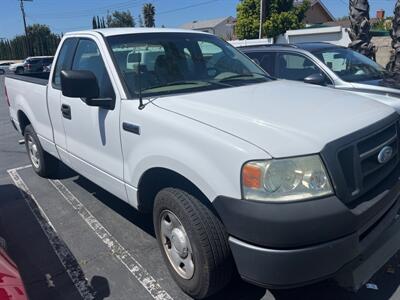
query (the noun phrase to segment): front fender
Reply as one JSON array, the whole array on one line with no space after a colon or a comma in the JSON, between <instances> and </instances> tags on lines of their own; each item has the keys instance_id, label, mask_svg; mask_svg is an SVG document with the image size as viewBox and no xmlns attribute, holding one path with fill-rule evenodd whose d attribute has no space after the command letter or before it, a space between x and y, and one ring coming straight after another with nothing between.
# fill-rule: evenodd
<instances>
[{"instance_id":1,"label":"front fender","mask_svg":"<svg viewBox=\"0 0 400 300\"><path fill-rule=\"evenodd\" d=\"M270 157L266 152L243 140L205 124L153 106L148 106L144 112L137 111L137 107L133 106L134 110L129 118L135 118L136 124L140 125L140 136L122 130L121 136L124 159L124 179L133 189L137 189L141 176L148 170L154 168L164 168L176 172L192 182L211 202L219 195L229 196L235 198L241 198L241 189L240 176L242 165L247 161L253 159L266 159ZM130 199L132 205L137 206L137 199ZM130 108L122 107L122 114L128 112Z\"/></svg>"}]
</instances>

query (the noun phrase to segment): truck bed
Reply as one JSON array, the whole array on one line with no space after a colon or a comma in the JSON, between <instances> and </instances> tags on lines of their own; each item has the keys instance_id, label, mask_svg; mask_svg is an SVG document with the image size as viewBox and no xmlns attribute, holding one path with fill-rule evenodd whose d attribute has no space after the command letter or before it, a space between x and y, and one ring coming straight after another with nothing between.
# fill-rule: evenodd
<instances>
[{"instance_id":1,"label":"truck bed","mask_svg":"<svg viewBox=\"0 0 400 300\"><path fill-rule=\"evenodd\" d=\"M48 85L49 75L51 73L47 72L41 72L39 73L35 73L15 74L7 74L6 77L11 78L18 80L24 81L36 84L44 85Z\"/></svg>"},{"instance_id":2,"label":"truck bed","mask_svg":"<svg viewBox=\"0 0 400 300\"><path fill-rule=\"evenodd\" d=\"M33 73L21 75L9 74L5 76L5 85L9 100L10 108L10 116L16 127L20 129L20 124L29 121L33 126L43 147L48 152L52 153L53 145L53 135L50 117L47 106L47 97L48 81L49 73Z\"/></svg>"}]
</instances>

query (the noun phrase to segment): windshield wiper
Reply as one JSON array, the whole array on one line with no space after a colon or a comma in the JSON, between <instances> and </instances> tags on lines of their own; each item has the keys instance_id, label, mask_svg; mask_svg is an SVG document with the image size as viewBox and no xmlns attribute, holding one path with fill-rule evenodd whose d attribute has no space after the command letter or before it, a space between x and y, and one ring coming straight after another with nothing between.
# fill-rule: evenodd
<instances>
[{"instance_id":1,"label":"windshield wiper","mask_svg":"<svg viewBox=\"0 0 400 300\"><path fill-rule=\"evenodd\" d=\"M221 82L216 80L201 80L203 81L210 84L215 85L217 85L227 87L234 87L234 85L226 83Z\"/></svg>"},{"instance_id":2,"label":"windshield wiper","mask_svg":"<svg viewBox=\"0 0 400 300\"><path fill-rule=\"evenodd\" d=\"M261 73L252 73L250 74L238 74L226 77L219 80L221 82L226 81L243 78L252 78L257 79L257 77L253 75L258 75L268 79L273 79L269 75Z\"/></svg>"},{"instance_id":3,"label":"windshield wiper","mask_svg":"<svg viewBox=\"0 0 400 300\"><path fill-rule=\"evenodd\" d=\"M150 87L142 90L142 92L148 90L150 90L158 88L171 86L178 85L197 85L200 83L197 81L173 81L175 82L171 82L164 84Z\"/></svg>"}]
</instances>

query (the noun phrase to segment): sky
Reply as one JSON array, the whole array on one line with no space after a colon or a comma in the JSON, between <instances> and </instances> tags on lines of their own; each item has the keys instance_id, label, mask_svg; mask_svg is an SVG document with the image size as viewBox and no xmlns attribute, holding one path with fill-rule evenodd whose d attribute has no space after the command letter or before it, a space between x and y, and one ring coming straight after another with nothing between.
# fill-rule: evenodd
<instances>
[{"instance_id":1,"label":"sky","mask_svg":"<svg viewBox=\"0 0 400 300\"><path fill-rule=\"evenodd\" d=\"M94 15L105 16L108 10L130 10L135 18L140 14L143 3L151 2L156 8L156 26L177 27L181 24L195 20L209 19L236 15L236 6L239 0L126 0L29 0L24 2L27 18L27 24L39 23L49 25L52 31L56 33L60 33L91 28L91 20ZM23 23L19 4L19 0L0 0L0 38L11 38L18 34L23 34ZM335 17L341 17L348 14L348 0L321 0ZM396 0L369 0L371 8L371 17L375 15L376 10L383 8L387 15L392 15Z\"/></svg>"}]
</instances>

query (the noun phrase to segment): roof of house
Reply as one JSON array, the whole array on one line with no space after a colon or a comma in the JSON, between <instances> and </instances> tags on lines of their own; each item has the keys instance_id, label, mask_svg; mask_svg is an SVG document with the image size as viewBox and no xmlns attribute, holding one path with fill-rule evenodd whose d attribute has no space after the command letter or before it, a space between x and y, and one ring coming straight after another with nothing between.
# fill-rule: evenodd
<instances>
[{"instance_id":1,"label":"roof of house","mask_svg":"<svg viewBox=\"0 0 400 300\"><path fill-rule=\"evenodd\" d=\"M229 17L224 17L215 19L205 20L194 21L181 25L180 28L187 29L191 29L195 30L197 29L214 28L218 25L230 18L233 19L233 17L227 16Z\"/></svg>"},{"instance_id":2,"label":"roof of house","mask_svg":"<svg viewBox=\"0 0 400 300\"><path fill-rule=\"evenodd\" d=\"M334 21L336 20L335 18L325 5L323 3L321 0L312 0L310 6L310 7L314 7L312 6L319 4L329 17ZM305 0L294 0L294 4L296 5L300 5Z\"/></svg>"}]
</instances>

